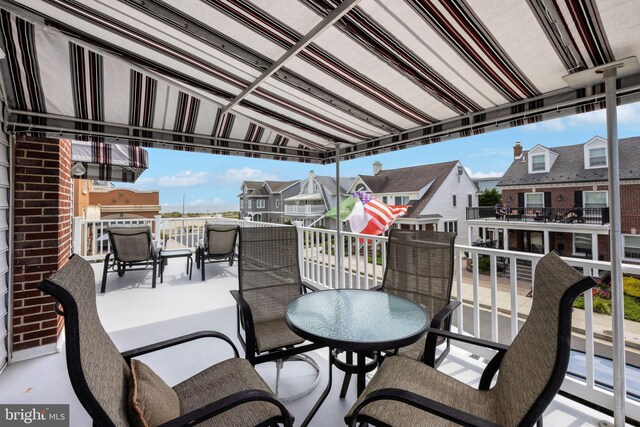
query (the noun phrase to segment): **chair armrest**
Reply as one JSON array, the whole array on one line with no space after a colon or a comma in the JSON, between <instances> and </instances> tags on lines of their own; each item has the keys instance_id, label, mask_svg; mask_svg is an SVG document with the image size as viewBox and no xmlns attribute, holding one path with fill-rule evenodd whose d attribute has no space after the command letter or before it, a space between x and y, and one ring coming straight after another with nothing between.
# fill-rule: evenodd
<instances>
[{"instance_id":1,"label":"chair armrest","mask_svg":"<svg viewBox=\"0 0 640 427\"><path fill-rule=\"evenodd\" d=\"M432 328L442 329L443 324L451 315L455 310L457 308L461 305L461 301L452 301L435 315L432 320L430 326Z\"/></svg>"},{"instance_id":2,"label":"chair armrest","mask_svg":"<svg viewBox=\"0 0 640 427\"><path fill-rule=\"evenodd\" d=\"M124 359L129 362L131 358L139 356L188 342L203 338L218 338L228 343L232 347L235 357L239 357L239 353L236 347L230 339L226 335L216 331L201 331L174 338L127 351L121 353Z\"/></svg>"},{"instance_id":3,"label":"chair armrest","mask_svg":"<svg viewBox=\"0 0 640 427\"><path fill-rule=\"evenodd\" d=\"M205 245L204 243L204 239L199 239L197 244L197 248L204 249Z\"/></svg>"},{"instance_id":4,"label":"chair armrest","mask_svg":"<svg viewBox=\"0 0 640 427\"><path fill-rule=\"evenodd\" d=\"M429 328L427 331L427 335L425 347L425 354L424 363L434 368L435 360L435 351L438 336L440 336L454 340L491 349L503 354L509 347L507 345L456 333L450 331L437 328Z\"/></svg>"},{"instance_id":5,"label":"chair armrest","mask_svg":"<svg viewBox=\"0 0 640 427\"><path fill-rule=\"evenodd\" d=\"M305 289L314 292L320 291L320 288L316 287L316 286L304 281L302 281L301 284L303 288L303 292Z\"/></svg>"},{"instance_id":6,"label":"chair armrest","mask_svg":"<svg viewBox=\"0 0 640 427\"><path fill-rule=\"evenodd\" d=\"M375 391L369 394L356 408L353 412L350 422L350 426L355 426L358 414L365 406L379 400L392 400L401 402L464 426L498 427L499 424L481 418L474 415L446 405L429 398L408 391L395 388L383 388Z\"/></svg>"},{"instance_id":7,"label":"chair armrest","mask_svg":"<svg viewBox=\"0 0 640 427\"><path fill-rule=\"evenodd\" d=\"M292 417L282 403L275 398L273 394L262 390L250 389L235 393L231 395L218 400L207 405L182 415L174 419L160 425L160 427L168 427L189 426L200 423L244 403L255 401L261 401L271 403L278 407L282 415L285 426L292 426Z\"/></svg>"},{"instance_id":8,"label":"chair armrest","mask_svg":"<svg viewBox=\"0 0 640 427\"><path fill-rule=\"evenodd\" d=\"M465 342L471 344L476 345L498 351L504 351L508 350L509 346L505 344L500 343L482 339L456 333L449 331L431 328L427 330L428 335L432 335L430 334L441 336L455 340Z\"/></svg>"},{"instance_id":9,"label":"chair armrest","mask_svg":"<svg viewBox=\"0 0 640 427\"><path fill-rule=\"evenodd\" d=\"M239 310L238 327L238 336L240 339L240 324L242 321L242 325L245 332L245 340L244 344L246 354L249 354L254 351L256 345L252 314L250 306L237 289L229 291L236 301Z\"/></svg>"}]
</instances>

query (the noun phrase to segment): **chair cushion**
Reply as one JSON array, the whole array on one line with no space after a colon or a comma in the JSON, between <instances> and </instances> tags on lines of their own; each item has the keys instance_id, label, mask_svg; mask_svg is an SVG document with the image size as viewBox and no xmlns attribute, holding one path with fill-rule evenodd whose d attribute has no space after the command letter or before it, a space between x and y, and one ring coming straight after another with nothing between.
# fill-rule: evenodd
<instances>
[{"instance_id":1,"label":"chair cushion","mask_svg":"<svg viewBox=\"0 0 640 427\"><path fill-rule=\"evenodd\" d=\"M254 323L254 328L257 346L259 352L268 351L292 345L299 344L306 341L290 330L283 318L278 318L265 321Z\"/></svg>"},{"instance_id":2,"label":"chair cushion","mask_svg":"<svg viewBox=\"0 0 640 427\"><path fill-rule=\"evenodd\" d=\"M354 409L366 396L374 391L385 388L394 388L406 390L441 403L495 422L497 421L496 410L497 406L487 391L480 391L424 364L403 356L393 356L386 359L363 393L346 416L351 416ZM412 427L423 426L435 427L459 425L398 401L380 400L367 405L360 413L387 425Z\"/></svg>"},{"instance_id":3,"label":"chair cushion","mask_svg":"<svg viewBox=\"0 0 640 427\"><path fill-rule=\"evenodd\" d=\"M159 425L180 416L180 401L175 391L170 387L150 368L139 360L131 359L131 374L129 401L129 420L132 426L139 427L151 427Z\"/></svg>"},{"instance_id":4,"label":"chair cushion","mask_svg":"<svg viewBox=\"0 0 640 427\"><path fill-rule=\"evenodd\" d=\"M235 393L250 389L266 391L272 393L268 386L246 359L233 358L226 360L208 368L174 387L181 403L182 415ZM232 426L237 427L254 426L281 416L281 412L275 405L265 402L254 401L240 405L218 415L198 425L203 427L222 426Z\"/></svg>"}]
</instances>

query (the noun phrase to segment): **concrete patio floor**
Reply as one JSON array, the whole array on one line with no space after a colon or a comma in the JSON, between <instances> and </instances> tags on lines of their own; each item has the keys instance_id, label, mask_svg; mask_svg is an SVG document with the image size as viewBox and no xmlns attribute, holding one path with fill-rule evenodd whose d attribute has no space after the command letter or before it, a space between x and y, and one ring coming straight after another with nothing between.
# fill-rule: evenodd
<instances>
[{"instance_id":1,"label":"concrete patio floor","mask_svg":"<svg viewBox=\"0 0 640 427\"><path fill-rule=\"evenodd\" d=\"M151 271L128 272L122 279L115 274L109 274L106 294L97 294L98 308L103 325L121 351L199 330L210 329L221 331L231 337L237 344L235 303L228 291L237 288L237 269L223 264L207 264L207 281L202 282L195 270L191 281L185 276L183 259L171 259L165 273L164 284L158 283L156 289L151 289ZM0 377L0 402L43 404L66 403L70 405L71 426L91 426L91 420L77 400L68 379L63 347L62 352L10 365ZM170 386L231 355L230 349L217 340L202 340L142 357ZM610 417L562 397L558 396L545 413L545 424L551 426L595 426L599 420L613 421ZM319 427L344 425L343 417L356 399L354 380L345 399L338 398L343 373L334 369L334 381L332 391L310 425ZM470 357L468 352L454 347L449 357L441 366L441 370L468 384L477 385L484 364ZM310 353L321 367L321 384L310 395L285 404L296 418L295 426L300 424L326 385L328 377L327 350L321 350ZM281 379L281 389L285 394L296 390L314 377L306 364L291 363L285 365ZM275 375L274 364L258 365L258 371L273 388ZM102 264L95 263L96 278L101 277Z\"/></svg>"}]
</instances>

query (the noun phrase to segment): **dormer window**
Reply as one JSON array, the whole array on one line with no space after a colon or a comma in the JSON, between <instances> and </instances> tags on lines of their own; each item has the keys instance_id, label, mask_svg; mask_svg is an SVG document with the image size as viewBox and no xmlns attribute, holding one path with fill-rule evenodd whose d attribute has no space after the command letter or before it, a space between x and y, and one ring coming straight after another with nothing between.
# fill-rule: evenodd
<instances>
[{"instance_id":1,"label":"dormer window","mask_svg":"<svg viewBox=\"0 0 640 427\"><path fill-rule=\"evenodd\" d=\"M532 172L541 172L545 171L546 167L545 166L545 156L544 154L541 154L537 155L533 155L532 157L531 164L531 168Z\"/></svg>"},{"instance_id":2,"label":"dormer window","mask_svg":"<svg viewBox=\"0 0 640 427\"><path fill-rule=\"evenodd\" d=\"M606 168L608 163L607 156L607 144L605 139L597 136L584 144L584 165L585 169Z\"/></svg>"},{"instance_id":3,"label":"dormer window","mask_svg":"<svg viewBox=\"0 0 640 427\"><path fill-rule=\"evenodd\" d=\"M607 167L606 154L606 148L590 148L589 151L589 167Z\"/></svg>"}]
</instances>

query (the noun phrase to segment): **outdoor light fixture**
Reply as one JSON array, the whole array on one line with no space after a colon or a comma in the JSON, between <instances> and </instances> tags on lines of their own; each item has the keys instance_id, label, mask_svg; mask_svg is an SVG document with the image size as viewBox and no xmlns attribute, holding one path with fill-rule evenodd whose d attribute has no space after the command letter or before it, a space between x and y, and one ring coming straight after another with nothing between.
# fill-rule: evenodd
<instances>
[{"instance_id":1,"label":"outdoor light fixture","mask_svg":"<svg viewBox=\"0 0 640 427\"><path fill-rule=\"evenodd\" d=\"M558 197L558 202L563 202L564 199L562 194L561 193Z\"/></svg>"},{"instance_id":2,"label":"outdoor light fixture","mask_svg":"<svg viewBox=\"0 0 640 427\"><path fill-rule=\"evenodd\" d=\"M82 162L77 162L71 167L71 172L73 176L82 176L86 173L86 169Z\"/></svg>"}]
</instances>

